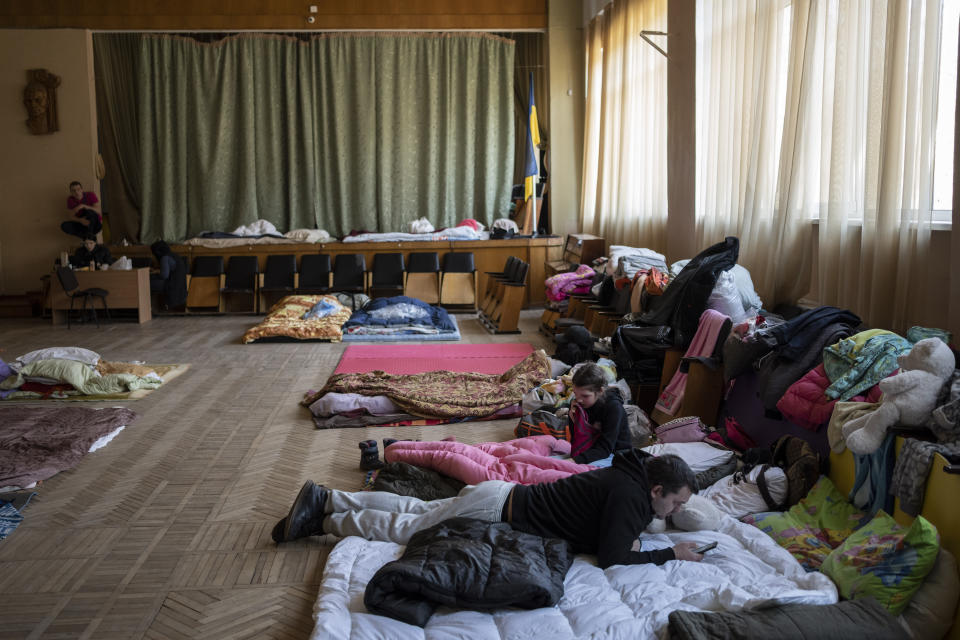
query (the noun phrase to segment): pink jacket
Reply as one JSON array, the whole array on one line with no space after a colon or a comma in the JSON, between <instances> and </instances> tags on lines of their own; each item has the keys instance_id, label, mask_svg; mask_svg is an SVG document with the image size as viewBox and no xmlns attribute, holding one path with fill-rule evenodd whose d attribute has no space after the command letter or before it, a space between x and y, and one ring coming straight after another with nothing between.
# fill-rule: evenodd
<instances>
[{"instance_id":1,"label":"pink jacket","mask_svg":"<svg viewBox=\"0 0 960 640\"><path fill-rule=\"evenodd\" d=\"M448 441L398 441L385 448L384 457L387 462L403 462L434 470L473 485L486 480L501 480L524 484L551 482L570 475L595 469L589 465L575 463L571 460L552 458L549 454L570 454L570 442L547 435L539 435L502 442L493 442L474 445Z\"/></svg>"},{"instance_id":2,"label":"pink jacket","mask_svg":"<svg viewBox=\"0 0 960 640\"><path fill-rule=\"evenodd\" d=\"M821 425L829 422L834 406L837 401L826 396L825 392L831 383L821 363L788 388L776 405L783 416L791 422L812 431L817 431ZM863 394L853 397L850 401L878 402L882 395L877 384Z\"/></svg>"}]
</instances>

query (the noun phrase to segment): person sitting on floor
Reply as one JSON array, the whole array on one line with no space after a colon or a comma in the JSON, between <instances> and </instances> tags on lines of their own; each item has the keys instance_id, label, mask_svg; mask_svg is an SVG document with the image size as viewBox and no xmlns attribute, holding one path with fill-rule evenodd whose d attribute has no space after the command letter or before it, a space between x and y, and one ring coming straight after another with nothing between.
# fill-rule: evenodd
<instances>
[{"instance_id":1,"label":"person sitting on floor","mask_svg":"<svg viewBox=\"0 0 960 640\"><path fill-rule=\"evenodd\" d=\"M110 252L107 247L96 242L96 236L92 234L87 234L83 239L81 246L77 249L69 259L71 265L76 268L89 267L92 261L95 268L106 268L114 261Z\"/></svg>"},{"instance_id":2,"label":"person sitting on floor","mask_svg":"<svg viewBox=\"0 0 960 640\"><path fill-rule=\"evenodd\" d=\"M274 526L272 536L277 544L324 533L406 544L413 534L450 518L467 517L490 522L507 522L516 530L544 537L565 539L570 542L574 552L596 554L598 565L602 568L617 564L663 563L674 559L700 561L703 556L693 552L696 543L679 542L671 548L644 550L639 535L655 517L664 518L680 510L697 488L694 472L676 455L651 456L638 448L615 454L612 466L570 476L553 482L530 485L522 485L496 480L465 486L456 497L428 501L381 491L347 492L329 489L308 480L302 487L287 515Z\"/></svg>"},{"instance_id":3,"label":"person sitting on floor","mask_svg":"<svg viewBox=\"0 0 960 640\"><path fill-rule=\"evenodd\" d=\"M69 184L70 195L67 200L67 208L74 217L86 221L71 220L61 223L61 230L68 234L82 238L90 234L96 235L102 228L102 216L98 199L95 193L84 191L81 182L75 181Z\"/></svg>"},{"instance_id":4,"label":"person sitting on floor","mask_svg":"<svg viewBox=\"0 0 960 640\"><path fill-rule=\"evenodd\" d=\"M605 376L601 367L593 363L586 363L578 368L572 378L574 400L571 404L571 420L581 420L582 429L572 429L574 436L572 444L571 455L574 461L580 464L590 464L596 466L609 466L616 451L630 449L632 445L628 422L620 391L614 387L605 390Z\"/></svg>"}]
</instances>

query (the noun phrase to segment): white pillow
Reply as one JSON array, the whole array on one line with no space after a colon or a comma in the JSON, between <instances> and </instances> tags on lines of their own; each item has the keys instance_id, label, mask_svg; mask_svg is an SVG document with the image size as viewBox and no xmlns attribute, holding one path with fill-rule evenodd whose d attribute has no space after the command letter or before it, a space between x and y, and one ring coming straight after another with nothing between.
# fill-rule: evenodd
<instances>
[{"instance_id":1,"label":"white pillow","mask_svg":"<svg viewBox=\"0 0 960 640\"><path fill-rule=\"evenodd\" d=\"M738 519L749 514L771 511L761 494L756 480L763 466L757 466L747 473L739 483L734 483L735 474L722 478L712 485L703 490L699 495L710 499L724 512ZM775 502L780 503L785 499L787 490L787 478L782 468L770 466L764 476L769 493Z\"/></svg>"},{"instance_id":2,"label":"white pillow","mask_svg":"<svg viewBox=\"0 0 960 640\"><path fill-rule=\"evenodd\" d=\"M702 472L729 461L734 455L733 451L719 448L704 442L683 442L681 443L664 443L652 445L643 448L644 451L656 456L667 454L673 454L679 456L690 466L694 473Z\"/></svg>"},{"instance_id":3,"label":"white pillow","mask_svg":"<svg viewBox=\"0 0 960 640\"><path fill-rule=\"evenodd\" d=\"M955 612L960 594L960 582L957 561L948 550L941 548L933 567L898 619L911 637L916 639L945 637L953 623Z\"/></svg>"},{"instance_id":4,"label":"white pillow","mask_svg":"<svg viewBox=\"0 0 960 640\"><path fill-rule=\"evenodd\" d=\"M551 378L558 378L567 373L571 368L571 366L560 360L555 359L551 357L547 357L551 367Z\"/></svg>"},{"instance_id":5,"label":"white pillow","mask_svg":"<svg viewBox=\"0 0 960 640\"><path fill-rule=\"evenodd\" d=\"M680 512L670 515L673 525L680 529L688 531L711 530L717 530L724 515L717 505L709 499L697 494L693 494Z\"/></svg>"},{"instance_id":6,"label":"white pillow","mask_svg":"<svg viewBox=\"0 0 960 640\"><path fill-rule=\"evenodd\" d=\"M87 364L91 366L95 366L101 358L99 354L88 349L77 347L51 347L33 351L18 357L17 361L21 366L29 364L36 361L50 359L62 359L78 361Z\"/></svg>"}]
</instances>

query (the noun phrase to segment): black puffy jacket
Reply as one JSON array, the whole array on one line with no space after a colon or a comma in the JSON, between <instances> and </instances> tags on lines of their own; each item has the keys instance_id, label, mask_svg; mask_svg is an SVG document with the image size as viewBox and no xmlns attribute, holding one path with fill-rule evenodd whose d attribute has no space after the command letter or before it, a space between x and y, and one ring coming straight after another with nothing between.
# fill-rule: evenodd
<instances>
[{"instance_id":1,"label":"black puffy jacket","mask_svg":"<svg viewBox=\"0 0 960 640\"><path fill-rule=\"evenodd\" d=\"M423 627L439 605L471 609L491 609L511 606L529 609L552 606L562 597L564 577L573 560L567 542L515 531L507 523L494 523L468 518L453 518L413 534L401 558L380 567L365 589L364 604L370 612Z\"/></svg>"},{"instance_id":2,"label":"black puffy jacket","mask_svg":"<svg viewBox=\"0 0 960 640\"><path fill-rule=\"evenodd\" d=\"M691 341L699 325L700 316L706 308L707 302L720 274L736 265L739 253L739 239L729 235L725 240L706 249L689 261L675 278L670 281L662 296L656 296L651 299L651 308L640 317L639 324L651 326L666 325L672 328L674 346L685 348Z\"/></svg>"}]
</instances>

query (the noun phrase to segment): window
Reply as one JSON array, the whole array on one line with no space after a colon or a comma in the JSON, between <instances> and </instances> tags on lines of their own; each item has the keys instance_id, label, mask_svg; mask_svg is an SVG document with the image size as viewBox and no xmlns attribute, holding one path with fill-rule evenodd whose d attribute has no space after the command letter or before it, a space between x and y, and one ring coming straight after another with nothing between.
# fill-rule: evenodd
<instances>
[{"instance_id":1,"label":"window","mask_svg":"<svg viewBox=\"0 0 960 640\"><path fill-rule=\"evenodd\" d=\"M954 157L954 136L958 51L958 24L960 24L960 0L944 0L942 17L937 124L934 164L933 213L933 222L950 224L952 218L953 177Z\"/></svg>"}]
</instances>

